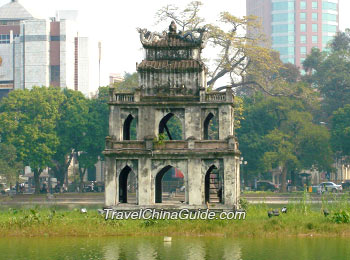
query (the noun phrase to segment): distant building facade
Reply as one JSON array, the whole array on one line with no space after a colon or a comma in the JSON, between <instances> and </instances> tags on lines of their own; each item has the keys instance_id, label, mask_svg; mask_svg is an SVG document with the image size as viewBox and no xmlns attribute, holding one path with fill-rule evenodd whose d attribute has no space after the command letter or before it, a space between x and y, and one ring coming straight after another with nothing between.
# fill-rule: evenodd
<instances>
[{"instance_id":1,"label":"distant building facade","mask_svg":"<svg viewBox=\"0 0 350 260\"><path fill-rule=\"evenodd\" d=\"M111 73L109 77L110 81L110 83L111 87L114 83L119 83L123 81L124 81L124 77L121 74L117 73Z\"/></svg>"},{"instance_id":2,"label":"distant building facade","mask_svg":"<svg viewBox=\"0 0 350 260\"><path fill-rule=\"evenodd\" d=\"M251 0L247 0L246 5L247 15L254 15L260 18L262 23L264 33L267 35L272 44L272 48L280 52L281 60L286 63L288 62L296 65L299 67L314 46L322 50L326 48L327 44L335 35L339 28L339 0Z\"/></svg>"},{"instance_id":3,"label":"distant building facade","mask_svg":"<svg viewBox=\"0 0 350 260\"><path fill-rule=\"evenodd\" d=\"M68 88L82 91L86 96L89 92L89 70L88 47L88 39L84 37L79 37L76 23L77 11L58 11L56 17L50 19L51 21L44 19L35 19L17 0L13 0L0 8L0 94L0 98L7 95L12 89L30 89L34 86L58 86L64 88Z\"/></svg>"}]
</instances>

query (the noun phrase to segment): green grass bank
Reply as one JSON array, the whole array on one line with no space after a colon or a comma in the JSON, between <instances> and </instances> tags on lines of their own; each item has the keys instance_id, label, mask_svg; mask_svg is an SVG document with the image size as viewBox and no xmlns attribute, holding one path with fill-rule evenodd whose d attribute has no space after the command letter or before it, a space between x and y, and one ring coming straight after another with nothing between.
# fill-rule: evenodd
<instances>
[{"instance_id":1,"label":"green grass bank","mask_svg":"<svg viewBox=\"0 0 350 260\"><path fill-rule=\"evenodd\" d=\"M34 207L30 209L1 209L0 214L0 237L55 237L78 236L94 237L111 236L210 236L237 237L271 237L306 236L350 237L350 208L349 195L338 196L335 202L329 203L329 197L324 197L321 203L316 205L308 202L307 193L300 202L286 205L288 209L287 214L281 214L277 217L268 218L267 212L273 208L265 204L259 204L251 205L243 201L242 205L246 208L246 220L107 220L94 209L88 209L88 213L81 213L78 208L72 210L56 208ZM327 209L331 214L325 218L322 209Z\"/></svg>"}]
</instances>

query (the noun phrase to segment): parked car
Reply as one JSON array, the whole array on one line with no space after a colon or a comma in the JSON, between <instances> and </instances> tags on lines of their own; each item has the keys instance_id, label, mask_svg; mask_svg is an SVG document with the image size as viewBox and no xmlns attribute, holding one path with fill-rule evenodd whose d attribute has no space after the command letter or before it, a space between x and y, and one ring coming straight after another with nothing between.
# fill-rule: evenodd
<instances>
[{"instance_id":1,"label":"parked car","mask_svg":"<svg viewBox=\"0 0 350 260\"><path fill-rule=\"evenodd\" d=\"M343 190L342 185L338 185L332 182L323 182L318 186L320 187L320 191L323 192L327 191L332 192L341 192Z\"/></svg>"},{"instance_id":2,"label":"parked car","mask_svg":"<svg viewBox=\"0 0 350 260\"><path fill-rule=\"evenodd\" d=\"M257 190L260 191L278 191L279 189L278 185L275 184L269 181L257 181Z\"/></svg>"},{"instance_id":3,"label":"parked car","mask_svg":"<svg viewBox=\"0 0 350 260\"><path fill-rule=\"evenodd\" d=\"M344 181L343 181L341 185L342 185L343 190L350 190L350 180L346 180Z\"/></svg>"}]
</instances>

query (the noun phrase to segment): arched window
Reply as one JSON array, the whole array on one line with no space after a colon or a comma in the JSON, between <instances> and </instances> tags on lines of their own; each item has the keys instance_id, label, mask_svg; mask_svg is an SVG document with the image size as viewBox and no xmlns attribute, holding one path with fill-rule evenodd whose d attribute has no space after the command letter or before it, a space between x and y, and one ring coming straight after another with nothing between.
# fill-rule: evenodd
<instances>
[{"instance_id":1,"label":"arched window","mask_svg":"<svg viewBox=\"0 0 350 260\"><path fill-rule=\"evenodd\" d=\"M119 202L122 203L127 203L131 202L128 200L134 200L133 202L137 203L136 202L136 184L137 186L136 176L132 170L129 166L125 166L121 172L119 176L118 183L119 181Z\"/></svg>"},{"instance_id":2,"label":"arched window","mask_svg":"<svg viewBox=\"0 0 350 260\"><path fill-rule=\"evenodd\" d=\"M222 185L222 181L219 174L216 166L212 165L208 170L205 176L205 202L216 203L222 203L222 196L223 192Z\"/></svg>"},{"instance_id":3,"label":"arched window","mask_svg":"<svg viewBox=\"0 0 350 260\"><path fill-rule=\"evenodd\" d=\"M168 140L181 140L183 139L183 135L182 126L181 120L172 113L170 113L165 116L162 119L159 124L159 134L165 134L165 139Z\"/></svg>"},{"instance_id":4,"label":"arched window","mask_svg":"<svg viewBox=\"0 0 350 260\"><path fill-rule=\"evenodd\" d=\"M218 123L217 119L214 115L214 114L210 112L207 116L204 121L203 129L204 133L203 132L204 136L203 135L204 140L217 140L219 139L218 130Z\"/></svg>"},{"instance_id":5,"label":"arched window","mask_svg":"<svg viewBox=\"0 0 350 260\"><path fill-rule=\"evenodd\" d=\"M123 129L123 140L135 140L137 139L136 130L136 123L137 123L135 118L130 114L126 119L124 122Z\"/></svg>"},{"instance_id":6,"label":"arched window","mask_svg":"<svg viewBox=\"0 0 350 260\"><path fill-rule=\"evenodd\" d=\"M155 183L155 203L160 203L168 201L172 203L181 203L185 202L185 195L184 176L182 172L178 169L169 165L161 169L156 176Z\"/></svg>"}]
</instances>

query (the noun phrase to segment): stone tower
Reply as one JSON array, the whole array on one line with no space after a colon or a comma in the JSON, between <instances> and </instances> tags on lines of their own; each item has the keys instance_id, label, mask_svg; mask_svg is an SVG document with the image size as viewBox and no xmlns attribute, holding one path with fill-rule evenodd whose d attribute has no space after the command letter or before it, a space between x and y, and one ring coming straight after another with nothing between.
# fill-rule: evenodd
<instances>
[{"instance_id":1,"label":"stone tower","mask_svg":"<svg viewBox=\"0 0 350 260\"><path fill-rule=\"evenodd\" d=\"M169 26L169 31L162 34L153 33L143 29L138 29L146 58L137 67L139 78L139 85L132 93L118 92L116 88L110 87L110 105L109 135L106 139L106 143L105 201L106 206L113 206L129 208L146 207L177 208L202 208L208 206L215 208L230 208L238 206L240 190L239 168L240 154L237 141L234 135L234 97L230 87L224 92L206 91L206 76L207 70L201 59L201 53L206 41L206 32L204 28L185 34L177 32L175 22ZM169 188L167 194L164 187L164 176L171 168L176 168L182 177L182 187ZM129 176L131 172L135 175L136 189L135 187L136 198L132 203L128 200ZM167 125L174 117L177 121L177 138L170 132L175 130ZM164 201L164 196L169 196L174 193L173 200ZM176 194L183 193L183 199L177 201ZM163 141L164 136L169 137Z\"/></svg>"}]
</instances>

